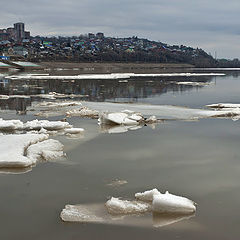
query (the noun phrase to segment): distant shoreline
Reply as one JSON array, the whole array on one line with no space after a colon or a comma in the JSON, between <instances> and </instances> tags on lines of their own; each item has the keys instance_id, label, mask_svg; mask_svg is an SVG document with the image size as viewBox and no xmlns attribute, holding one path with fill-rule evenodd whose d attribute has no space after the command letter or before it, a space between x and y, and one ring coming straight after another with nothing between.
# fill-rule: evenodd
<instances>
[{"instance_id":1,"label":"distant shoreline","mask_svg":"<svg viewBox=\"0 0 240 240\"><path fill-rule=\"evenodd\" d=\"M40 62L39 65L45 69L58 70L56 69L69 70L73 70L73 69L81 71L88 73L92 72L96 73L125 72L136 72L134 71L141 72L149 71L154 72L162 72L172 70L170 71L175 70L177 71L185 69L194 68L194 65L188 64L174 64L168 63L170 64L160 63L117 63L113 62L109 63L83 63L63 62Z\"/></svg>"}]
</instances>

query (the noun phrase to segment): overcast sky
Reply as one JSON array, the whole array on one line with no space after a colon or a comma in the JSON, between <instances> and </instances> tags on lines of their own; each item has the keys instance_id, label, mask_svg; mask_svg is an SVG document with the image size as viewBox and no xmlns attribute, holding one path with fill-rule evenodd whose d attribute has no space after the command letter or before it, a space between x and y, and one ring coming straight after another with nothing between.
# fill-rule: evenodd
<instances>
[{"instance_id":1,"label":"overcast sky","mask_svg":"<svg viewBox=\"0 0 240 240\"><path fill-rule=\"evenodd\" d=\"M10 26L15 22L21 21L25 22L26 30L30 30L32 35L66 35L75 35L84 34L90 32L104 32L106 36L122 37L135 36L146 38L172 44L181 44L189 46L202 48L213 55L217 52L217 57L222 58L240 58L240 0L137 0L40 0L9 0L1 3L0 12L0 28L6 28Z\"/></svg>"}]
</instances>

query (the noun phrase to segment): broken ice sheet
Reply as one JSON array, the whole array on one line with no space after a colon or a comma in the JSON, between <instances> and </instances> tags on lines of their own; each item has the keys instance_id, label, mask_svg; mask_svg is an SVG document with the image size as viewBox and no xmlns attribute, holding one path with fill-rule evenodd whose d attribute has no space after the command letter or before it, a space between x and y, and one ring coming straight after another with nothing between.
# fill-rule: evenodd
<instances>
[{"instance_id":1,"label":"broken ice sheet","mask_svg":"<svg viewBox=\"0 0 240 240\"><path fill-rule=\"evenodd\" d=\"M216 103L218 104L214 104L206 105L206 107L220 109L229 109L240 108L240 104L230 103Z\"/></svg>"},{"instance_id":2,"label":"broken ice sheet","mask_svg":"<svg viewBox=\"0 0 240 240\"><path fill-rule=\"evenodd\" d=\"M11 135L0 135L0 171L2 172L9 173L7 172L13 173L15 168L15 172L17 173L21 172L21 169L25 172L29 170L25 168L30 168L35 165L39 161L54 161L66 155L63 152L63 146L58 140L48 139L49 136L45 134L13 134Z\"/></svg>"},{"instance_id":3,"label":"broken ice sheet","mask_svg":"<svg viewBox=\"0 0 240 240\"><path fill-rule=\"evenodd\" d=\"M151 224L156 227L160 227L175 223L179 221L193 217L196 210L195 203L189 199L166 192L165 194L160 193L157 189L153 189L144 192L135 194L135 200L122 200L122 199L113 197L106 202L104 208L104 204L96 204L66 205L62 211L60 216L63 221L76 222L89 222L110 224L129 225L133 225L140 226L142 223L144 226L149 225L149 217L152 212L152 217Z\"/></svg>"},{"instance_id":4,"label":"broken ice sheet","mask_svg":"<svg viewBox=\"0 0 240 240\"><path fill-rule=\"evenodd\" d=\"M167 120L165 119L186 120L206 118L232 118L240 115L240 111L238 108L232 109L225 111L220 111L200 109L196 109L178 106L162 105L157 105L134 103L130 104L122 103L100 102L83 102L83 105L91 109L94 109L100 112L110 112L114 113L121 112L127 109L130 111L140 113L144 116L150 116L154 115L158 120L160 119Z\"/></svg>"},{"instance_id":5,"label":"broken ice sheet","mask_svg":"<svg viewBox=\"0 0 240 240\"><path fill-rule=\"evenodd\" d=\"M195 216L194 214L185 214L163 213L164 214L155 213L151 214L151 213L140 214L130 215L109 215L103 203L97 203L95 204L89 204L67 205L65 206L60 215L61 219L65 222L93 223L102 224L107 224L127 226L146 227L162 227L182 221L187 220Z\"/></svg>"}]
</instances>

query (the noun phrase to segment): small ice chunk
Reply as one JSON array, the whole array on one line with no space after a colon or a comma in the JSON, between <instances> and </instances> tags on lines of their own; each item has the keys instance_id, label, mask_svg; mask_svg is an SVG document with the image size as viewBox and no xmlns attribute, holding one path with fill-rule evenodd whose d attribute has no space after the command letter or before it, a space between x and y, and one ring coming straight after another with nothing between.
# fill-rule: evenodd
<instances>
[{"instance_id":1,"label":"small ice chunk","mask_svg":"<svg viewBox=\"0 0 240 240\"><path fill-rule=\"evenodd\" d=\"M76 206L78 205L66 205L64 209L62 211L60 216L63 221L70 222L102 222L104 219L99 216L96 216L92 210L91 212L91 209L82 205Z\"/></svg>"},{"instance_id":2,"label":"small ice chunk","mask_svg":"<svg viewBox=\"0 0 240 240\"><path fill-rule=\"evenodd\" d=\"M109 124L126 125L138 125L141 120L143 120L143 119L142 115L138 113L134 113L131 111L127 112L126 110L121 112L108 113L106 112L102 114L101 115L99 119L100 124Z\"/></svg>"},{"instance_id":3,"label":"small ice chunk","mask_svg":"<svg viewBox=\"0 0 240 240\"><path fill-rule=\"evenodd\" d=\"M138 214L145 213L151 210L151 205L148 203L136 201L121 200L118 198L112 197L111 199L107 201L105 205L106 205L107 209L110 214L118 214L122 215L127 214Z\"/></svg>"},{"instance_id":4,"label":"small ice chunk","mask_svg":"<svg viewBox=\"0 0 240 240\"><path fill-rule=\"evenodd\" d=\"M109 186L116 187L124 185L128 183L126 180L121 180L115 179L117 180L114 180L110 183L106 184Z\"/></svg>"},{"instance_id":5,"label":"small ice chunk","mask_svg":"<svg viewBox=\"0 0 240 240\"><path fill-rule=\"evenodd\" d=\"M71 128L71 125L67 122L57 121L39 120L36 119L36 120L26 122L24 125L24 129L29 130L37 130L43 128L50 131L55 130L62 130L66 128Z\"/></svg>"},{"instance_id":6,"label":"small ice chunk","mask_svg":"<svg viewBox=\"0 0 240 240\"><path fill-rule=\"evenodd\" d=\"M157 116L151 116L145 120L145 123L152 124L153 123L157 123L158 121L156 117Z\"/></svg>"},{"instance_id":7,"label":"small ice chunk","mask_svg":"<svg viewBox=\"0 0 240 240\"><path fill-rule=\"evenodd\" d=\"M66 113L66 114L68 117L73 116L87 117L90 118L98 118L99 116L99 112L86 107L83 107L79 109L74 109L67 112Z\"/></svg>"},{"instance_id":8,"label":"small ice chunk","mask_svg":"<svg viewBox=\"0 0 240 240\"><path fill-rule=\"evenodd\" d=\"M181 85L197 86L204 86L209 85L209 83L203 82L176 82L176 84Z\"/></svg>"},{"instance_id":9,"label":"small ice chunk","mask_svg":"<svg viewBox=\"0 0 240 240\"><path fill-rule=\"evenodd\" d=\"M0 130L5 131L21 130L24 128L23 122L22 122L19 120L3 120L1 117L0 119Z\"/></svg>"},{"instance_id":10,"label":"small ice chunk","mask_svg":"<svg viewBox=\"0 0 240 240\"><path fill-rule=\"evenodd\" d=\"M165 194L161 194L161 193L153 195L153 199L152 206L153 212L157 212L161 213L164 212L183 213L192 213L196 211L196 207L193 201L188 199L184 197L174 195L167 192Z\"/></svg>"},{"instance_id":11,"label":"small ice chunk","mask_svg":"<svg viewBox=\"0 0 240 240\"><path fill-rule=\"evenodd\" d=\"M135 194L135 198L142 201L151 201L152 203L153 199L154 194L155 195L159 195L160 193L155 187L154 189L145 191L146 192L137 193Z\"/></svg>"},{"instance_id":12,"label":"small ice chunk","mask_svg":"<svg viewBox=\"0 0 240 240\"><path fill-rule=\"evenodd\" d=\"M38 143L30 146L29 146L27 150L27 157L34 163L36 163L36 161L41 159L44 160L48 161L57 159L64 156L63 150L63 146L59 141L51 139Z\"/></svg>"},{"instance_id":13,"label":"small ice chunk","mask_svg":"<svg viewBox=\"0 0 240 240\"><path fill-rule=\"evenodd\" d=\"M84 129L82 128L68 128L70 129L65 129L65 133L70 134L79 134L84 132Z\"/></svg>"},{"instance_id":14,"label":"small ice chunk","mask_svg":"<svg viewBox=\"0 0 240 240\"><path fill-rule=\"evenodd\" d=\"M0 95L0 99L6 100L10 98L9 97L8 95Z\"/></svg>"}]
</instances>

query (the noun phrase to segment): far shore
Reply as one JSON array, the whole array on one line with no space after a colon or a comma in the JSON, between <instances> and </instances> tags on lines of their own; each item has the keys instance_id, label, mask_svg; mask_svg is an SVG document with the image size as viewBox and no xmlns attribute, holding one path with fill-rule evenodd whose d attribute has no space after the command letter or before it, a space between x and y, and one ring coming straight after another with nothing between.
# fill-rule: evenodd
<instances>
[{"instance_id":1,"label":"far shore","mask_svg":"<svg viewBox=\"0 0 240 240\"><path fill-rule=\"evenodd\" d=\"M59 69L67 71L68 70L77 70L82 71L86 73L105 73L128 72L156 72L175 71L180 71L184 69L194 68L194 65L188 64L177 64L171 63L167 64L161 63L110 63L83 63L63 62L41 62L38 64L45 69L49 69L54 70Z\"/></svg>"}]
</instances>

